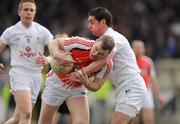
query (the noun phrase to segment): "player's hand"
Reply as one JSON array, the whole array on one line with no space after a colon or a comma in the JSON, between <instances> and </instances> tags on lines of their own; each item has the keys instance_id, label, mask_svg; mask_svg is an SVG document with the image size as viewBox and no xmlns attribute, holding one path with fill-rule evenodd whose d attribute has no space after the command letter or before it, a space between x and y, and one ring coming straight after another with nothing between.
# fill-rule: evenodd
<instances>
[{"instance_id":1,"label":"player's hand","mask_svg":"<svg viewBox=\"0 0 180 124\"><path fill-rule=\"evenodd\" d=\"M82 83L85 84L90 83L90 81L87 74L85 74L83 70L81 70L77 71L78 75L79 73L77 81Z\"/></svg>"},{"instance_id":2,"label":"player's hand","mask_svg":"<svg viewBox=\"0 0 180 124\"><path fill-rule=\"evenodd\" d=\"M67 51L60 51L58 52L53 55L54 59L56 59L59 63L63 64L64 63L74 63L76 62L72 59L66 56L71 55L71 53Z\"/></svg>"},{"instance_id":3,"label":"player's hand","mask_svg":"<svg viewBox=\"0 0 180 124\"><path fill-rule=\"evenodd\" d=\"M161 108L166 104L165 99L161 96L159 95L157 100L158 100L159 105Z\"/></svg>"},{"instance_id":4,"label":"player's hand","mask_svg":"<svg viewBox=\"0 0 180 124\"><path fill-rule=\"evenodd\" d=\"M61 79L64 83L63 87L64 86L67 88L72 88L75 84L76 83L82 83L82 78L79 72L77 71L73 72L69 73L71 74L67 74L65 78Z\"/></svg>"},{"instance_id":5,"label":"player's hand","mask_svg":"<svg viewBox=\"0 0 180 124\"><path fill-rule=\"evenodd\" d=\"M35 60L36 64L37 64L41 66L45 66L44 65L48 64L48 57L45 56L39 53L39 55Z\"/></svg>"},{"instance_id":6,"label":"player's hand","mask_svg":"<svg viewBox=\"0 0 180 124\"><path fill-rule=\"evenodd\" d=\"M5 66L4 68L4 66L1 62L0 65L0 74L3 74Z\"/></svg>"},{"instance_id":7,"label":"player's hand","mask_svg":"<svg viewBox=\"0 0 180 124\"><path fill-rule=\"evenodd\" d=\"M79 72L77 71L73 71L75 72L72 72L66 75L67 79L66 79L65 83L77 82L81 82L80 78L81 80L81 76Z\"/></svg>"}]
</instances>

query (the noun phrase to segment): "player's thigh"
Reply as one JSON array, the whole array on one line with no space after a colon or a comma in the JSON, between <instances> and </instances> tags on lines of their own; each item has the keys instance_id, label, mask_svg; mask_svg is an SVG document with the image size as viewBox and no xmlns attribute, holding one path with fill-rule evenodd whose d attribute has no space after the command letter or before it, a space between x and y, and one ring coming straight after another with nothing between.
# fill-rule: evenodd
<instances>
[{"instance_id":1,"label":"player's thigh","mask_svg":"<svg viewBox=\"0 0 180 124\"><path fill-rule=\"evenodd\" d=\"M82 120L85 122L88 122L89 120L89 107L87 97L85 94L84 96L69 98L66 102L72 117L72 119L77 121Z\"/></svg>"},{"instance_id":2,"label":"player's thigh","mask_svg":"<svg viewBox=\"0 0 180 124\"><path fill-rule=\"evenodd\" d=\"M57 111L58 107L59 106L53 106L46 104L43 100L42 102L41 109L40 113L39 124L48 124L52 123L53 117L55 112Z\"/></svg>"},{"instance_id":3,"label":"player's thigh","mask_svg":"<svg viewBox=\"0 0 180 124\"><path fill-rule=\"evenodd\" d=\"M32 111L32 107L33 107L31 98L31 94L30 91L26 90L18 90L13 93L16 104L16 106L19 112L22 113L26 113L24 112L28 113L26 112L31 113Z\"/></svg>"}]
</instances>

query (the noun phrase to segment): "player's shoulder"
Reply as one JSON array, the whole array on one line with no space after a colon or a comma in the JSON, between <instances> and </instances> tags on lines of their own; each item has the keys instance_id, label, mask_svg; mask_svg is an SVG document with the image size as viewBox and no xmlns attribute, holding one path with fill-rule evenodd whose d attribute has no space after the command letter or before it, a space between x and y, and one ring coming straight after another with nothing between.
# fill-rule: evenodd
<instances>
[{"instance_id":1,"label":"player's shoulder","mask_svg":"<svg viewBox=\"0 0 180 124\"><path fill-rule=\"evenodd\" d=\"M14 30L18 28L20 24L20 22L17 23L6 28L5 31L10 31Z\"/></svg>"},{"instance_id":2,"label":"player's shoulder","mask_svg":"<svg viewBox=\"0 0 180 124\"><path fill-rule=\"evenodd\" d=\"M89 39L89 38L77 36L73 36L72 38L80 41L89 42L96 42L94 41Z\"/></svg>"},{"instance_id":3,"label":"player's shoulder","mask_svg":"<svg viewBox=\"0 0 180 124\"><path fill-rule=\"evenodd\" d=\"M40 30L48 30L46 27L36 22L33 22L32 24L33 28L38 28Z\"/></svg>"},{"instance_id":4,"label":"player's shoulder","mask_svg":"<svg viewBox=\"0 0 180 124\"><path fill-rule=\"evenodd\" d=\"M114 40L116 43L121 44L125 43L129 43L126 37L122 34L112 28L108 28L106 32L105 31L105 35L111 36Z\"/></svg>"},{"instance_id":5,"label":"player's shoulder","mask_svg":"<svg viewBox=\"0 0 180 124\"><path fill-rule=\"evenodd\" d=\"M143 58L142 59L147 62L152 63L153 63L153 60L149 57L145 55L141 57Z\"/></svg>"},{"instance_id":6,"label":"player's shoulder","mask_svg":"<svg viewBox=\"0 0 180 124\"><path fill-rule=\"evenodd\" d=\"M14 31L18 29L18 25L16 23L15 25L11 25L11 26L6 28L3 33L4 35L8 35L8 36L14 32Z\"/></svg>"}]
</instances>

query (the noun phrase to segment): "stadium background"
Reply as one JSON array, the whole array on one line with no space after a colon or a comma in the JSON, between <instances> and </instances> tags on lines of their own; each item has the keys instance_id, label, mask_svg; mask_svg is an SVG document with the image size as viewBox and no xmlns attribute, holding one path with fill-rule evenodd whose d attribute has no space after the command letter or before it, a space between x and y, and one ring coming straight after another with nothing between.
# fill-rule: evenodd
<instances>
[{"instance_id":1,"label":"stadium background","mask_svg":"<svg viewBox=\"0 0 180 124\"><path fill-rule=\"evenodd\" d=\"M180 72L179 68L180 60L179 61L180 53L180 0L35 0L37 5L37 12L35 20L36 21L46 27L54 34L61 32L66 32L70 36L74 36L78 35L83 37L94 38L89 32L87 28L87 14L90 9L98 6L102 6L108 8L112 13L113 17L114 29L126 36L130 43L134 39L141 39L145 42L147 49L147 55L151 57L155 62L159 81L160 91L166 98L169 101L166 107L160 111L157 107L157 115L156 120L157 124L180 124L180 120L178 120L178 116L180 113L180 75L179 77ZM17 15L17 11L19 0L0 0L0 34L8 27L16 23L20 19ZM4 63L9 63L10 56L8 48L0 55L0 61ZM0 90L1 92L4 85L0 82ZM0 96L2 94L0 91Z\"/></svg>"}]
</instances>

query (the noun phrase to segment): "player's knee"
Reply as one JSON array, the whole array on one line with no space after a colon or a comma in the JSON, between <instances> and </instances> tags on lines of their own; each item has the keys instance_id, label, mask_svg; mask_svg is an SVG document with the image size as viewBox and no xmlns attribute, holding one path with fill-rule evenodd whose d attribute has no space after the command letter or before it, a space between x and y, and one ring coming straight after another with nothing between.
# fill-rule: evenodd
<instances>
[{"instance_id":1,"label":"player's knee","mask_svg":"<svg viewBox=\"0 0 180 124\"><path fill-rule=\"evenodd\" d=\"M26 111L21 113L21 118L26 119L24 120L28 120L31 119L32 113L31 111Z\"/></svg>"},{"instance_id":2,"label":"player's knee","mask_svg":"<svg viewBox=\"0 0 180 124\"><path fill-rule=\"evenodd\" d=\"M15 124L18 124L20 120L20 116L16 116L12 118L14 119L13 120Z\"/></svg>"}]
</instances>

